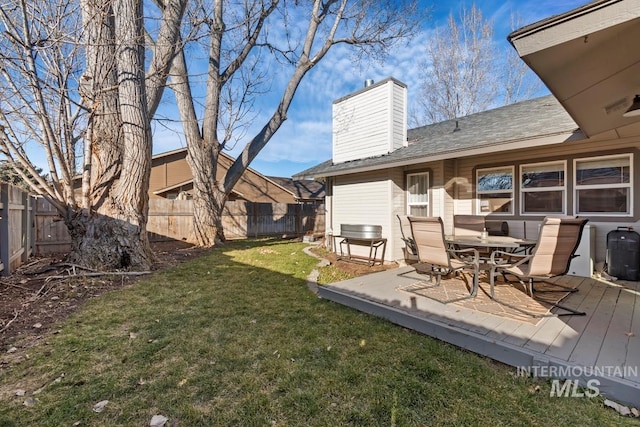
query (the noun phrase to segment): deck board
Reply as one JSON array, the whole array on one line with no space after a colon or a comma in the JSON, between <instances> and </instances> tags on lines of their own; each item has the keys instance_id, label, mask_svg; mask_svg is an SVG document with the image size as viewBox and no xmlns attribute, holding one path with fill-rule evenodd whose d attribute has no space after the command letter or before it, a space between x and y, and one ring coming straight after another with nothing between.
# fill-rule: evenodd
<instances>
[{"instance_id":1,"label":"deck board","mask_svg":"<svg viewBox=\"0 0 640 427\"><path fill-rule=\"evenodd\" d=\"M640 379L638 373L640 362L640 287L639 282L616 282L571 276L560 277L557 283L567 286L578 287L580 291L567 296L562 304L585 311L585 316L546 317L536 324L520 321L451 304L447 304L399 289L425 279L424 275L417 274L410 266L397 269L384 271L320 287L319 292L321 297L350 306L461 347L514 366L546 364L585 367L612 366L635 368L621 371L626 375L624 379L601 378L604 392L609 397L640 406Z\"/></svg>"},{"instance_id":2,"label":"deck board","mask_svg":"<svg viewBox=\"0 0 640 427\"><path fill-rule=\"evenodd\" d=\"M598 286L592 281L583 289L578 293L585 296L577 307L578 309L587 313L585 316L570 316L566 319L564 328L554 340L550 344L545 354L549 356L559 358L563 360L568 360L580 339L590 320L594 314L605 291L606 286ZM576 295L571 295L566 302L568 304L573 302L572 299Z\"/></svg>"},{"instance_id":3,"label":"deck board","mask_svg":"<svg viewBox=\"0 0 640 427\"><path fill-rule=\"evenodd\" d=\"M626 352L630 339L627 334L631 331L631 327L635 302L635 295L620 288L617 300L615 304L613 316L606 333L602 347L595 364L603 366L620 366L624 364L626 359Z\"/></svg>"},{"instance_id":4,"label":"deck board","mask_svg":"<svg viewBox=\"0 0 640 427\"><path fill-rule=\"evenodd\" d=\"M595 310L597 315L590 317L589 322L569 358L569 361L586 366L593 366L596 362L604 341L605 336L611 322L620 290L617 288L607 287L602 297Z\"/></svg>"},{"instance_id":5,"label":"deck board","mask_svg":"<svg viewBox=\"0 0 640 427\"><path fill-rule=\"evenodd\" d=\"M628 338L628 345L626 351L625 366L631 367L635 367L635 371L630 369L625 375L625 379L631 380L640 383L640 295L638 283L636 282L633 288L634 302L632 319L630 328L627 334Z\"/></svg>"}]
</instances>

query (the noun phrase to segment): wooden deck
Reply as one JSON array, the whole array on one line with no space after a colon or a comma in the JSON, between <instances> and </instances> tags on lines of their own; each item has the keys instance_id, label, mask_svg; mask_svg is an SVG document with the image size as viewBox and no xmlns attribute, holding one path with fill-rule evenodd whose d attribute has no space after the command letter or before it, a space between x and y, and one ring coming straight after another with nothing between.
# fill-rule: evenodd
<instances>
[{"instance_id":1,"label":"wooden deck","mask_svg":"<svg viewBox=\"0 0 640 427\"><path fill-rule=\"evenodd\" d=\"M557 283L580 289L563 300L562 304L585 311L586 316L563 316L545 317L536 324L519 321L438 301L403 291L398 289L424 279L424 275L419 275L410 267L401 267L319 287L318 292L321 297L388 320L395 323L518 368L527 369L536 375L578 380L585 386L588 380L596 379L600 394L613 400L640 408L640 283L625 281L610 282L605 280L570 276L559 278Z\"/></svg>"}]
</instances>

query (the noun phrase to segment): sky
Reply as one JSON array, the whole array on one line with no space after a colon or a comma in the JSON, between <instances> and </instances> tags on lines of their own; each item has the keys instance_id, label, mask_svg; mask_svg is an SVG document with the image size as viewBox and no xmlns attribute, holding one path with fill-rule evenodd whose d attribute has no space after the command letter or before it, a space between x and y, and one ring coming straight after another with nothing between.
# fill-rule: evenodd
<instances>
[{"instance_id":1,"label":"sky","mask_svg":"<svg viewBox=\"0 0 640 427\"><path fill-rule=\"evenodd\" d=\"M426 22L420 34L409 44L394 47L392 53L382 64L375 62L356 65L339 49L325 57L304 79L297 92L288 114L288 118L273 138L249 166L267 176L289 177L306 169L331 158L332 150L331 111L334 100L361 89L366 79L378 81L388 77L393 77L408 85L408 104L415 101L421 70L416 64L434 28L445 24L450 13L456 15L462 6L471 7L471 1L424 1L425 6L432 8L431 19ZM527 25L554 15L565 12L585 4L588 0L476 0L475 4L482 12L484 17L494 22L494 38L500 49L513 49L505 37L512 31L510 20L512 11L521 16L523 24ZM154 143L154 154L184 147L184 141L179 131L170 131L162 126L155 126ZM274 99L263 101L255 124L262 125L276 106L280 95L274 87ZM243 144L239 143L229 154L235 156L241 151ZM285 82L288 76L282 75L273 80ZM544 95L549 93L545 88L539 95Z\"/></svg>"},{"instance_id":2,"label":"sky","mask_svg":"<svg viewBox=\"0 0 640 427\"><path fill-rule=\"evenodd\" d=\"M446 21L451 12L455 17L463 6L470 8L473 0L421 0L426 8L431 8L431 15L412 42L395 46L383 63L372 61L355 64L348 55L347 46L334 46L327 56L305 76L296 93L285 122L272 139L251 164L251 168L267 176L289 177L331 158L332 152L332 102L362 88L366 79L379 81L390 76L408 85L409 110L417 98L422 67L418 66L430 36L436 27L446 25ZM511 14L518 13L524 26L588 3L588 0L476 0L475 4L482 11L484 18L494 22L494 41L501 50L513 49L506 38L511 31ZM153 121L153 155L186 147L173 97L166 94L156 115L170 120ZM271 91L256 105L254 126L248 130L247 137L256 133L264 124L277 106L281 91L289 77L287 73L276 73L271 79ZM42 149L28 153L33 161L47 173L48 169ZM241 140L228 154L236 157L245 145ZM538 96L546 95L549 91L543 90Z\"/></svg>"}]
</instances>

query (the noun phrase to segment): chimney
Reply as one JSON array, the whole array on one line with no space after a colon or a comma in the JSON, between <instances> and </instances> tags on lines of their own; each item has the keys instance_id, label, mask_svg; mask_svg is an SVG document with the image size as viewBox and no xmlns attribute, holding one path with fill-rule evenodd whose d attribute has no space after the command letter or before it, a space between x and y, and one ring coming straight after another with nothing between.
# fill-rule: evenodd
<instances>
[{"instance_id":1,"label":"chimney","mask_svg":"<svg viewBox=\"0 0 640 427\"><path fill-rule=\"evenodd\" d=\"M334 101L333 106L333 162L338 163L388 154L401 147L406 145L407 129L407 88L405 84L392 78L387 78L376 83L372 86L373 80L367 79L364 87L353 93Z\"/></svg>"}]
</instances>

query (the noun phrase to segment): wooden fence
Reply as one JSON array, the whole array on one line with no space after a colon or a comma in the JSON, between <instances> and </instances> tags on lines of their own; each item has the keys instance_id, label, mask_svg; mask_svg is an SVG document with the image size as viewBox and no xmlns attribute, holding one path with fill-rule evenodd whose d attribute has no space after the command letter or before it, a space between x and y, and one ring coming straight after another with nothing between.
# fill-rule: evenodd
<instances>
[{"instance_id":1,"label":"wooden fence","mask_svg":"<svg viewBox=\"0 0 640 427\"><path fill-rule=\"evenodd\" d=\"M228 239L269 236L284 236L323 235L325 226L324 205L275 204L235 201L226 203L223 213L223 224L225 235ZM192 242L193 214L193 201L187 200L151 199L150 203L147 229L150 241L155 242L176 240ZM70 248L70 239L65 225L60 221L56 211L45 199L37 199L35 218L36 237L35 242L35 253L41 255L53 253L67 252Z\"/></svg>"},{"instance_id":2,"label":"wooden fence","mask_svg":"<svg viewBox=\"0 0 640 427\"><path fill-rule=\"evenodd\" d=\"M9 275L24 262L28 259L32 252L33 243L32 216L32 198L24 191L17 187L7 184L0 184L0 270L2 275Z\"/></svg>"}]
</instances>

